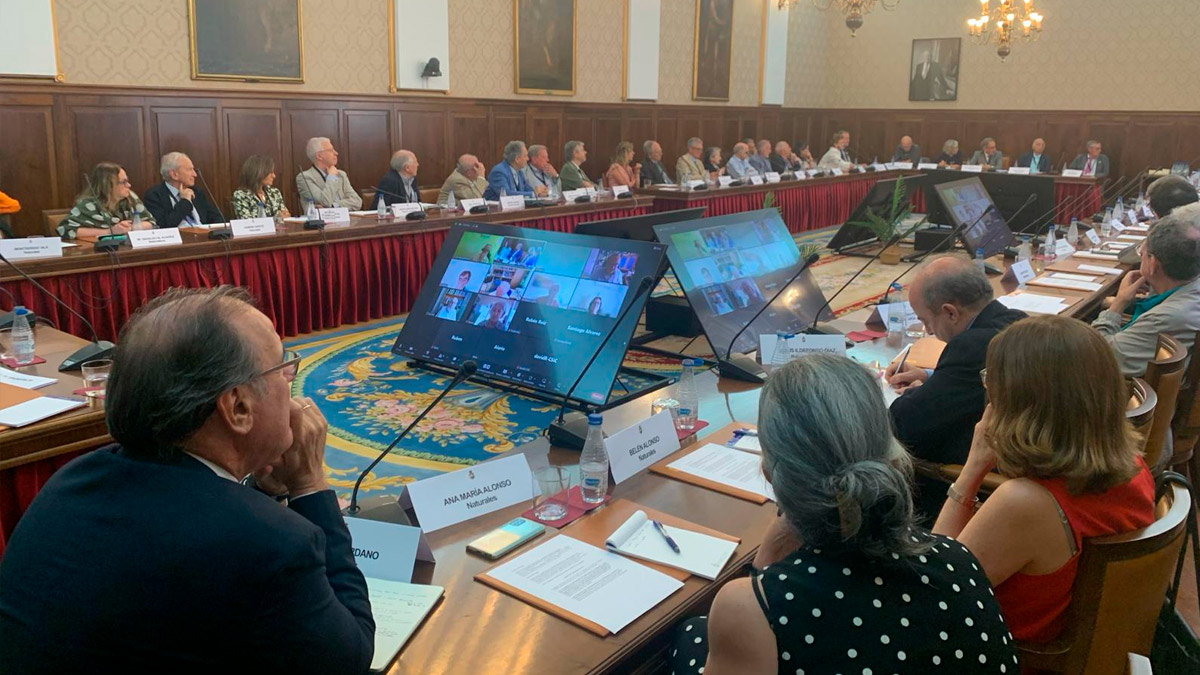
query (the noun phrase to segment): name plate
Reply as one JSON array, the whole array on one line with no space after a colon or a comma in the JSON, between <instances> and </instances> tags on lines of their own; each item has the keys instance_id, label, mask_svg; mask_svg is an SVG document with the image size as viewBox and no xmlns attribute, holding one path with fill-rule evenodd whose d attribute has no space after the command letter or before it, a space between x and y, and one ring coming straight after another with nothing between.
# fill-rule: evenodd
<instances>
[{"instance_id":1,"label":"name plate","mask_svg":"<svg viewBox=\"0 0 1200 675\"><path fill-rule=\"evenodd\" d=\"M473 208L477 206L486 206L486 201L482 198L471 198L467 199L463 199L459 202L464 211L469 212Z\"/></svg>"},{"instance_id":2,"label":"name plate","mask_svg":"<svg viewBox=\"0 0 1200 675\"><path fill-rule=\"evenodd\" d=\"M180 231L176 228L163 228L159 229L130 231L127 236L133 249L178 245L183 243Z\"/></svg>"},{"instance_id":3,"label":"name plate","mask_svg":"<svg viewBox=\"0 0 1200 675\"><path fill-rule=\"evenodd\" d=\"M270 217L262 217L264 218L238 219L231 220L230 225L233 236L237 237L244 236L255 236L275 234L276 231L274 219Z\"/></svg>"},{"instance_id":4,"label":"name plate","mask_svg":"<svg viewBox=\"0 0 1200 675\"><path fill-rule=\"evenodd\" d=\"M779 183L781 180L781 175L777 172L772 171L765 174L766 182L774 184L775 183Z\"/></svg>"},{"instance_id":5,"label":"name plate","mask_svg":"<svg viewBox=\"0 0 1200 675\"><path fill-rule=\"evenodd\" d=\"M577 198L588 194L586 189L582 189L568 190L563 192L563 197L566 202L573 202Z\"/></svg>"},{"instance_id":6,"label":"name plate","mask_svg":"<svg viewBox=\"0 0 1200 675\"><path fill-rule=\"evenodd\" d=\"M810 335L801 333L795 335L789 342L791 359L814 353L824 353L842 356L846 355L845 336L840 334L826 335ZM774 356L777 344L777 336L773 334L761 334L760 339L760 353L763 364L769 364Z\"/></svg>"},{"instance_id":7,"label":"name plate","mask_svg":"<svg viewBox=\"0 0 1200 675\"><path fill-rule=\"evenodd\" d=\"M982 173L983 169L982 165L969 165L965 164L961 166L961 171L965 172L978 173Z\"/></svg>"},{"instance_id":8,"label":"name plate","mask_svg":"<svg viewBox=\"0 0 1200 675\"><path fill-rule=\"evenodd\" d=\"M665 410L644 421L633 425L605 439L605 445L609 458L614 482L618 484L642 471L663 458L680 449L681 445L674 426L674 422L670 410Z\"/></svg>"},{"instance_id":9,"label":"name plate","mask_svg":"<svg viewBox=\"0 0 1200 675\"><path fill-rule=\"evenodd\" d=\"M322 208L317 210L320 218L327 223L350 222L350 215L348 207L340 207L336 208Z\"/></svg>"},{"instance_id":10,"label":"name plate","mask_svg":"<svg viewBox=\"0 0 1200 675\"><path fill-rule=\"evenodd\" d=\"M888 162L883 165L884 169L889 170L894 170L898 168L897 164L893 162Z\"/></svg>"},{"instance_id":11,"label":"name plate","mask_svg":"<svg viewBox=\"0 0 1200 675\"><path fill-rule=\"evenodd\" d=\"M423 210L420 203L395 203L391 205L391 212L394 217L401 218L405 217L408 213L417 212Z\"/></svg>"},{"instance_id":12,"label":"name plate","mask_svg":"<svg viewBox=\"0 0 1200 675\"><path fill-rule=\"evenodd\" d=\"M701 179L694 179L692 180L688 180L686 184L689 189L692 189L706 185L705 181Z\"/></svg>"},{"instance_id":13,"label":"name plate","mask_svg":"<svg viewBox=\"0 0 1200 675\"><path fill-rule=\"evenodd\" d=\"M1082 177L1082 170L1076 169L1062 169L1062 177Z\"/></svg>"},{"instance_id":14,"label":"name plate","mask_svg":"<svg viewBox=\"0 0 1200 675\"><path fill-rule=\"evenodd\" d=\"M1085 233L1085 235L1093 245L1099 245L1101 242L1100 236L1098 234L1094 229L1088 229Z\"/></svg>"},{"instance_id":15,"label":"name plate","mask_svg":"<svg viewBox=\"0 0 1200 675\"><path fill-rule=\"evenodd\" d=\"M875 170L877 172L891 170L889 166L882 164L876 163L871 165Z\"/></svg>"},{"instance_id":16,"label":"name plate","mask_svg":"<svg viewBox=\"0 0 1200 675\"><path fill-rule=\"evenodd\" d=\"M918 165L917 169L924 170L935 170L939 168L937 163L927 162L923 162Z\"/></svg>"},{"instance_id":17,"label":"name plate","mask_svg":"<svg viewBox=\"0 0 1200 675\"><path fill-rule=\"evenodd\" d=\"M414 482L407 486L405 494L411 502L423 531L428 533L532 499L534 492L531 470L525 455L519 454L508 457L484 462L468 468Z\"/></svg>"},{"instance_id":18,"label":"name plate","mask_svg":"<svg viewBox=\"0 0 1200 675\"><path fill-rule=\"evenodd\" d=\"M810 169L806 170L807 175L810 177L815 177L820 171L821 173L821 169L813 168L815 169Z\"/></svg>"},{"instance_id":19,"label":"name plate","mask_svg":"<svg viewBox=\"0 0 1200 675\"><path fill-rule=\"evenodd\" d=\"M1075 247L1068 241L1064 238L1056 240L1055 245L1055 256L1060 259L1072 256L1076 251Z\"/></svg>"},{"instance_id":20,"label":"name plate","mask_svg":"<svg viewBox=\"0 0 1200 675\"><path fill-rule=\"evenodd\" d=\"M1110 224L1115 232L1119 234L1125 231L1127 228L1120 220L1116 219L1112 219Z\"/></svg>"},{"instance_id":21,"label":"name plate","mask_svg":"<svg viewBox=\"0 0 1200 675\"><path fill-rule=\"evenodd\" d=\"M901 170L909 170L913 169L913 163L910 161L903 162L896 162L888 168L893 168Z\"/></svg>"},{"instance_id":22,"label":"name plate","mask_svg":"<svg viewBox=\"0 0 1200 675\"><path fill-rule=\"evenodd\" d=\"M354 517L345 517L344 520L351 534L352 549L356 564L365 577L410 583L416 559L432 561L432 553L420 528Z\"/></svg>"},{"instance_id":23,"label":"name plate","mask_svg":"<svg viewBox=\"0 0 1200 675\"><path fill-rule=\"evenodd\" d=\"M1036 274L1028 260L1023 260L1012 263L1006 272L1003 279L1015 279L1020 285L1024 285L1036 276Z\"/></svg>"},{"instance_id":24,"label":"name plate","mask_svg":"<svg viewBox=\"0 0 1200 675\"><path fill-rule=\"evenodd\" d=\"M21 260L56 257L63 257L63 241L57 237L38 237L33 238L0 239L0 253L10 260Z\"/></svg>"},{"instance_id":25,"label":"name plate","mask_svg":"<svg viewBox=\"0 0 1200 675\"><path fill-rule=\"evenodd\" d=\"M612 190L613 196L616 197L622 194L630 192L629 186L623 185L613 185Z\"/></svg>"},{"instance_id":26,"label":"name plate","mask_svg":"<svg viewBox=\"0 0 1200 675\"><path fill-rule=\"evenodd\" d=\"M521 195L500 196L500 203L501 211L506 212L511 211L522 210L525 206L524 197Z\"/></svg>"},{"instance_id":27,"label":"name plate","mask_svg":"<svg viewBox=\"0 0 1200 675\"><path fill-rule=\"evenodd\" d=\"M1029 167L1011 167L1007 170L1009 174L1018 175L1029 175L1031 172Z\"/></svg>"},{"instance_id":28,"label":"name plate","mask_svg":"<svg viewBox=\"0 0 1200 675\"><path fill-rule=\"evenodd\" d=\"M749 175L749 180L752 185L764 185L764 180L762 176L755 174L750 176Z\"/></svg>"},{"instance_id":29,"label":"name plate","mask_svg":"<svg viewBox=\"0 0 1200 675\"><path fill-rule=\"evenodd\" d=\"M834 176L839 176L843 175L843 171L839 168L834 168L829 172Z\"/></svg>"},{"instance_id":30,"label":"name plate","mask_svg":"<svg viewBox=\"0 0 1200 675\"><path fill-rule=\"evenodd\" d=\"M733 177L726 175L722 175L718 177L718 184L722 187L727 187L734 181Z\"/></svg>"},{"instance_id":31,"label":"name plate","mask_svg":"<svg viewBox=\"0 0 1200 675\"><path fill-rule=\"evenodd\" d=\"M896 314L901 317L901 322L904 328L906 328L913 324L920 322L912 308L910 302L890 302L886 304L877 305L868 319L866 323L877 324L881 324L886 327L889 325L889 319L892 314Z\"/></svg>"}]
</instances>

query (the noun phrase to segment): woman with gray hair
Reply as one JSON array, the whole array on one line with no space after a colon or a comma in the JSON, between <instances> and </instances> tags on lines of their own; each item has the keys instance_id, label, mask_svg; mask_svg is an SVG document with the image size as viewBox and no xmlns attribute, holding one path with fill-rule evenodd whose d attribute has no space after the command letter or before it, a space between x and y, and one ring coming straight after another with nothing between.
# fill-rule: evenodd
<instances>
[{"instance_id":1,"label":"woman with gray hair","mask_svg":"<svg viewBox=\"0 0 1200 675\"><path fill-rule=\"evenodd\" d=\"M731 581L716 594L709 618L689 621L681 628L672 659L675 673L858 673L929 672L944 664L956 673L1017 673L1016 653L987 579L972 554L955 541L926 532L915 524L910 484L910 459L892 434L880 385L861 365L843 357L814 354L794 361L770 375L760 395L759 416L764 475L774 488L780 512L761 545L752 576Z\"/></svg>"},{"instance_id":2,"label":"woman with gray hair","mask_svg":"<svg viewBox=\"0 0 1200 675\"><path fill-rule=\"evenodd\" d=\"M962 153L958 141L954 139L948 139L943 146L942 151L937 160L939 168L948 168L959 169L963 161Z\"/></svg>"}]
</instances>

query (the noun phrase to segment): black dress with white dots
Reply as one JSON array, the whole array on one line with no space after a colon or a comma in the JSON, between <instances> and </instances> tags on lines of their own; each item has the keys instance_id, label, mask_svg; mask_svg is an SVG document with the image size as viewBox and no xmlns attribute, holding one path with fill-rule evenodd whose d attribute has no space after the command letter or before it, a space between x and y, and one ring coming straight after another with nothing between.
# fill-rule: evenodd
<instances>
[{"instance_id":1,"label":"black dress with white dots","mask_svg":"<svg viewBox=\"0 0 1200 675\"><path fill-rule=\"evenodd\" d=\"M847 549L803 547L781 561L762 570L753 589L776 637L779 674L887 675L909 673L1008 673L1016 675L1019 671L1013 643L987 578L972 554L960 543L945 537L933 536L933 548L923 555L874 558ZM672 662L676 674L701 673L708 651L704 622L683 625Z\"/></svg>"}]
</instances>

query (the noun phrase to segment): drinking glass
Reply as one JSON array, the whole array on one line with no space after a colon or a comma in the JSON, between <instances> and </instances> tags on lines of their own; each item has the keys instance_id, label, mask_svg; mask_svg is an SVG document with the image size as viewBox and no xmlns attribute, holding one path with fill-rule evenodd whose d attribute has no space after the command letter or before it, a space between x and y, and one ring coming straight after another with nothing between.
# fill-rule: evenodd
<instances>
[{"instance_id":1,"label":"drinking glass","mask_svg":"<svg viewBox=\"0 0 1200 675\"><path fill-rule=\"evenodd\" d=\"M102 359L86 362L81 367L81 372L83 377L85 393L88 397L96 398L105 396L106 384L110 374L113 362L109 359Z\"/></svg>"},{"instance_id":2,"label":"drinking glass","mask_svg":"<svg viewBox=\"0 0 1200 675\"><path fill-rule=\"evenodd\" d=\"M563 467L553 466L536 468L533 473L540 490L540 495L537 499L533 513L536 518L546 521L560 520L568 514L567 506L571 477L569 471Z\"/></svg>"}]
</instances>

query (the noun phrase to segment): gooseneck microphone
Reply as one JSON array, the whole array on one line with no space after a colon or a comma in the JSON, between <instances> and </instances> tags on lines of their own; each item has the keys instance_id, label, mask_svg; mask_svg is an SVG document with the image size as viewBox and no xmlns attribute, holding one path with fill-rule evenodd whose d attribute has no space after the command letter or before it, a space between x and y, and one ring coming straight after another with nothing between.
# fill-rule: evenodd
<instances>
[{"instance_id":1,"label":"gooseneck microphone","mask_svg":"<svg viewBox=\"0 0 1200 675\"><path fill-rule=\"evenodd\" d=\"M404 215L405 220L412 221L424 220L427 216L422 207L420 210L412 211ZM377 194L382 194L404 200L405 203L412 203L407 196L380 189L377 185L375 189ZM420 205L420 201L418 196L417 204Z\"/></svg>"},{"instance_id":2,"label":"gooseneck microphone","mask_svg":"<svg viewBox=\"0 0 1200 675\"><path fill-rule=\"evenodd\" d=\"M220 201L208 186L202 172L196 167L196 172L205 191L212 200L213 205L217 209L223 223L227 224L230 222L225 216L220 206ZM232 237L232 231L229 226L211 229L208 234L208 239L227 239Z\"/></svg>"},{"instance_id":3,"label":"gooseneck microphone","mask_svg":"<svg viewBox=\"0 0 1200 675\"><path fill-rule=\"evenodd\" d=\"M606 333L600 343L563 397L558 417L545 430L552 445L582 450L586 438L587 430L587 415L579 412L566 413L566 408L571 396L616 331L620 327L630 310L639 303L640 296L649 291L654 282L654 278L648 275L642 278L630 301L619 313L615 322Z\"/></svg>"},{"instance_id":4,"label":"gooseneck microphone","mask_svg":"<svg viewBox=\"0 0 1200 675\"><path fill-rule=\"evenodd\" d=\"M766 373L754 359L744 354L733 355L733 350L738 339L750 326L757 319L813 264L820 258L819 253L813 253L804 259L799 268L788 281L779 288L776 292L732 338L727 348L723 360L718 354L718 371L721 376L748 382L761 384L766 379Z\"/></svg>"},{"instance_id":5,"label":"gooseneck microphone","mask_svg":"<svg viewBox=\"0 0 1200 675\"><path fill-rule=\"evenodd\" d=\"M322 218L311 218L307 219L304 225L304 229L309 230L324 230L326 225ZM301 171L299 175L303 178L308 185L310 190L310 202L316 207L315 190L316 185L305 171Z\"/></svg>"},{"instance_id":6,"label":"gooseneck microphone","mask_svg":"<svg viewBox=\"0 0 1200 675\"><path fill-rule=\"evenodd\" d=\"M452 380L424 410L402 431L391 442L360 475L356 481L351 495L350 504L346 512L349 516L356 516L362 509L358 504L358 492L363 481L369 474L418 423L456 386L474 374L477 370L477 365L475 361L469 360L463 362Z\"/></svg>"},{"instance_id":7,"label":"gooseneck microphone","mask_svg":"<svg viewBox=\"0 0 1200 675\"><path fill-rule=\"evenodd\" d=\"M111 342L98 339L98 334L92 323L81 314L61 300L58 296L47 289L10 260L0 253L0 262L6 263L27 281L47 295L56 303L80 320L92 334L92 343L83 347L66 357L58 369L59 373L79 370L83 363L94 360L110 358L115 345Z\"/></svg>"}]
</instances>

